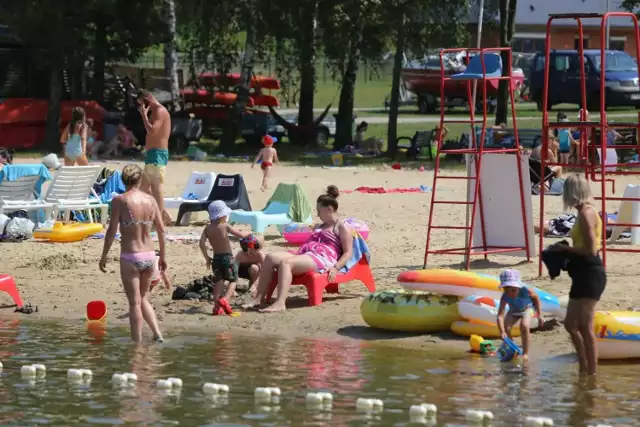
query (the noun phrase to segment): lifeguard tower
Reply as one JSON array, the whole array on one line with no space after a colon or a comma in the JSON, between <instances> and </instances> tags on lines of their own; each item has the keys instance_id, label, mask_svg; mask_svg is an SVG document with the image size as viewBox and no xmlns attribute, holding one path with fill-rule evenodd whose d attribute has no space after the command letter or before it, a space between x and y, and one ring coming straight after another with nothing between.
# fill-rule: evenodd
<instances>
[{"instance_id":1,"label":"lifeguard tower","mask_svg":"<svg viewBox=\"0 0 640 427\"><path fill-rule=\"evenodd\" d=\"M448 149L443 146L442 132L437 132L437 150L424 260L425 268L430 254L464 255L466 259L466 269L470 269L471 255L503 254L525 256L529 261L535 252L531 206L531 190L527 155L523 155L520 147L514 99L514 78L512 72L512 53L510 48L492 48L478 49L460 48L441 50L440 55L441 78L440 103L440 129L449 124L468 124L470 129L469 145L463 148ZM496 91L500 81L507 81L508 85L513 136L511 146L496 145L487 140L488 90ZM469 109L469 119L445 119L445 108L446 88L453 83L466 85ZM437 210L444 205L458 205L467 209L465 224L442 224L437 219ZM441 157L446 154L465 155L467 166L467 173L463 175L443 172L441 168ZM431 249L433 232L446 232L448 240L456 240L452 232L465 232L464 247ZM440 188L441 180L463 180L469 184L465 200L453 200ZM462 73L447 75L445 68L445 55L466 51L466 68ZM482 116L476 119L474 92L474 85L478 85ZM507 64L502 63L502 55L506 56Z\"/></svg>"}]
</instances>

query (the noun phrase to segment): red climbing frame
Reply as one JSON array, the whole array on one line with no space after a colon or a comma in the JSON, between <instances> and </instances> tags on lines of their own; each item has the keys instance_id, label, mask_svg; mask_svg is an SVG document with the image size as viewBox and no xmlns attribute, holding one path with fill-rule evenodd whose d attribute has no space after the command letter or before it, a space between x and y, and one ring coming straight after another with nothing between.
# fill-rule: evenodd
<instances>
[{"instance_id":1,"label":"red climbing frame","mask_svg":"<svg viewBox=\"0 0 640 427\"><path fill-rule=\"evenodd\" d=\"M529 195L530 190L523 187L522 175L521 154L516 119L516 112L514 100L514 88L512 72L512 55L511 48L458 48L440 50L441 79L440 96L440 130L448 123L463 124L469 124L471 143L470 148L460 149L442 149L442 132L438 132L437 139L437 151L432 194L428 224L426 246L424 260L425 269L429 254L466 255L466 270L470 269L471 255L484 255L485 259L490 254L518 251L525 251L530 262L529 240L525 207L525 197ZM525 241L524 247L491 247L486 245L485 225L483 215L482 192L480 180L474 177L480 177L483 154L488 151L495 153L507 153L514 154L517 158L518 177L520 188L521 211L524 225L523 230ZM445 83L453 79L446 76L445 69L444 54L466 52L467 64L473 54L480 55L482 67L483 78L472 80L466 80L470 120L445 120ZM487 82L505 80L509 81L509 94L515 144L515 148L506 148L485 150L484 144L487 127ZM475 179L475 188L472 201L436 200L439 179L470 180ZM473 156L475 171L475 175L454 176L440 175L440 154L468 154ZM470 220L464 226L456 225L433 225L435 207L440 204L453 204L467 207L471 206ZM432 230L459 230L468 231L465 247L430 250ZM498 77L487 77L485 59L485 54L500 54L507 51L508 60L506 65L507 69L505 75ZM479 85L479 91L482 97L483 115L481 120L476 120L474 104L472 98L472 88L475 80ZM473 242L476 210L480 216L483 246L473 246ZM480 135L480 145L477 142L475 125L482 124Z\"/></svg>"},{"instance_id":2,"label":"red climbing frame","mask_svg":"<svg viewBox=\"0 0 640 427\"><path fill-rule=\"evenodd\" d=\"M606 57L605 53L607 20L612 17L625 17L633 20L635 31L635 37L636 59L640 59L640 35L637 17L633 13L623 12L613 12L604 14L559 14L549 15L546 29L545 68L543 96L542 138L541 173L547 166L566 166L584 168L587 179L601 184L601 196L595 198L601 201L601 212L603 224L607 224L606 201L640 201L639 198L607 197L606 188L606 182L611 182L613 195L615 192L615 182L613 178L607 178L607 175L640 175L640 169L625 171L607 171L607 167L629 166L625 164L606 165L607 141L606 135L609 128L609 124L606 116L605 65ZM574 19L578 25L581 87L581 105L580 122L549 123L548 92L550 53L552 22L559 19ZM601 57L600 76L600 121L588 121L587 96L584 64L583 33L582 19L600 19L600 53ZM547 158L548 148L548 132L553 129L568 127L577 128L581 131L579 161L579 165L571 165L549 162ZM640 252L640 249L618 248L607 248L607 233L602 233L602 254L603 262L606 266L606 251L625 252ZM640 114L636 122L616 122L610 127L617 128L636 129L636 140L640 139ZM544 222L544 184L540 192L540 230L543 230ZM542 256L544 233L539 234L539 275L542 275ZM589 145L591 133L600 130L600 139L599 144ZM636 149L640 154L640 146L637 141L632 145L616 145L616 149ZM591 159L597 158L595 150L599 148L602 156L601 164L592 164ZM615 223L624 227L640 227L640 224ZM640 69L637 76L640 80Z\"/></svg>"}]
</instances>

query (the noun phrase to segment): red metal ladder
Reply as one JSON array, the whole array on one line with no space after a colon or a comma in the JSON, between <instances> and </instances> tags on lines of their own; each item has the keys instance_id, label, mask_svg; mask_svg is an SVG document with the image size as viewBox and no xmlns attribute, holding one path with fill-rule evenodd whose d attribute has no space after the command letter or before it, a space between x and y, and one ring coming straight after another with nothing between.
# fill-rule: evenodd
<instances>
[{"instance_id":1,"label":"red metal ladder","mask_svg":"<svg viewBox=\"0 0 640 427\"><path fill-rule=\"evenodd\" d=\"M460 48L456 49L445 49L440 52L441 81L440 103L441 102L439 130L436 134L437 150L427 233L427 237L423 268L426 268L429 254L466 255L466 269L470 269L471 255L482 255L486 258L490 254L518 251L525 251L529 261L530 259L528 227L525 211L524 192L522 177L521 153L516 120L511 52L511 48L495 48L475 49ZM515 144L513 148L490 149L491 153L515 154L517 158L518 179L520 183L520 194L525 242L525 247L491 247L487 245L482 198L482 188L480 179L482 168L482 159L485 152L485 140L487 133L487 82L491 81L508 80L508 84ZM449 53L466 51L468 64L471 52L481 56L483 78L466 80L470 118L466 120L445 120L445 83L452 79L445 74L444 56ZM437 200L438 181L442 180L475 180L474 190L471 199L466 194L467 200ZM433 225L436 206L447 204L471 207L471 214L465 225ZM442 137L444 125L451 124L470 124L470 148L442 149ZM475 166L473 176L469 172L465 175L441 175L440 160L441 154L470 155ZM465 231L467 235L464 247L439 249L430 249L432 233L436 230ZM505 51L508 57L507 72L499 77L487 77L484 53L501 53ZM481 85L483 116L481 121L475 119L475 105L472 92L474 81ZM476 212L480 215L483 246L473 247ZM480 142L478 142L475 124L483 123L479 132ZM525 195L530 195L530 189Z\"/></svg>"}]
</instances>

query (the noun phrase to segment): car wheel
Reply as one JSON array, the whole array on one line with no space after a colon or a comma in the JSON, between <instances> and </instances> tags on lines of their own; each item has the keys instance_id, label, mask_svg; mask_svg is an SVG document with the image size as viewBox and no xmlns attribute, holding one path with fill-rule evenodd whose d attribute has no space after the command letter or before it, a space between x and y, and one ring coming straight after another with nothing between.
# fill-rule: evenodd
<instances>
[{"instance_id":1,"label":"car wheel","mask_svg":"<svg viewBox=\"0 0 640 427\"><path fill-rule=\"evenodd\" d=\"M324 146L328 145L330 135L328 129L324 128L319 128L316 133L316 144L319 146Z\"/></svg>"}]
</instances>

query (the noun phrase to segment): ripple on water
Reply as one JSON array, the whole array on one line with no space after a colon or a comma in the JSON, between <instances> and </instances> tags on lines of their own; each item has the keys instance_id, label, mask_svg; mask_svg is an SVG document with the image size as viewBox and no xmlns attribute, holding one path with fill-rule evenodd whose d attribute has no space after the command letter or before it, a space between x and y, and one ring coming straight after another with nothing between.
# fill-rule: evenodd
<instances>
[{"instance_id":1,"label":"ripple on water","mask_svg":"<svg viewBox=\"0 0 640 427\"><path fill-rule=\"evenodd\" d=\"M432 403L438 407L438 422L449 426L465 424L463 411L470 407L494 412L494 426L518 426L526 416L549 416L559 425L612 424L633 423L640 401L640 392L627 366L602 366L597 384L589 386L579 380L571 360L534 363L525 371L519 366L499 364L495 359L470 358L465 355L443 358L412 350L364 345L356 341L317 339L282 339L233 336L229 334L199 335L181 333L160 345L131 346L126 328L108 328L101 342L89 338L84 325L30 323L23 321L17 327L0 329L4 369L0 377L0 411L3 423L11 425L40 424L71 425L165 425L170 424L242 427L250 425L342 425L409 426L408 407L415 404ZM331 411L306 409L305 395L311 391L329 391L335 396ZM282 397L279 405L255 405L253 393L255 387L281 387ZM360 414L354 409L357 397L383 399L386 408L382 414ZM47 367L46 379L31 381L20 377L20 366L27 363L44 363ZM114 387L110 380L114 372L134 372L140 377L135 387ZM70 368L87 368L93 371L93 381L78 384L67 381L66 372ZM181 390L156 390L156 379L180 376L185 384ZM228 396L212 396L201 393L205 381L228 385L231 391Z\"/></svg>"}]
</instances>

